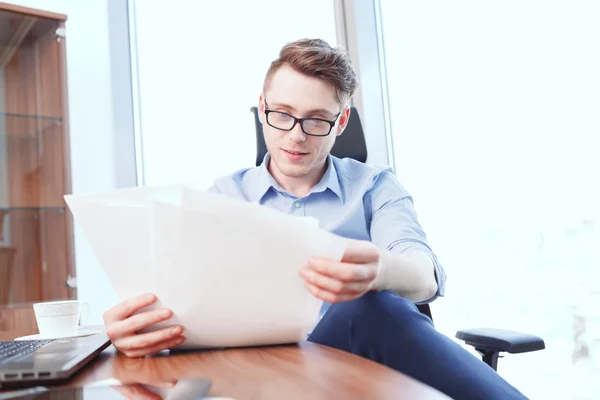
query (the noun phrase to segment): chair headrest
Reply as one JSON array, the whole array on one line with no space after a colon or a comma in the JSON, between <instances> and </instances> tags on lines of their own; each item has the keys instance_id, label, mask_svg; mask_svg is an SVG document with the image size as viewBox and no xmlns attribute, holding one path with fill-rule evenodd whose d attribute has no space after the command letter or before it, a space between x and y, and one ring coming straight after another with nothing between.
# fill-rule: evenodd
<instances>
[{"instance_id":1,"label":"chair headrest","mask_svg":"<svg viewBox=\"0 0 600 400\"><path fill-rule=\"evenodd\" d=\"M358 161L365 163L367 159L367 150L365 138L360 117L356 108L351 106L350 118L347 126L343 134L338 137L330 153L339 158L352 158ZM261 164L267 152L266 145L264 139L262 125L259 118L257 107L250 107L254 115L256 135L256 143L257 147L256 162L257 166Z\"/></svg>"}]
</instances>

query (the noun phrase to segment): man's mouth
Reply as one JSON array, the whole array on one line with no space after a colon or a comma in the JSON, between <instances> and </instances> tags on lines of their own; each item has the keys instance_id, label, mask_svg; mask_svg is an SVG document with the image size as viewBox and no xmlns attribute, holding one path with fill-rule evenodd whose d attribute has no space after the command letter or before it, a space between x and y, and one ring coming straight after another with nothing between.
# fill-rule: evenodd
<instances>
[{"instance_id":1,"label":"man's mouth","mask_svg":"<svg viewBox=\"0 0 600 400\"><path fill-rule=\"evenodd\" d=\"M305 155L309 154L305 152L294 151L283 149L283 151L292 155L300 156L301 155Z\"/></svg>"}]
</instances>

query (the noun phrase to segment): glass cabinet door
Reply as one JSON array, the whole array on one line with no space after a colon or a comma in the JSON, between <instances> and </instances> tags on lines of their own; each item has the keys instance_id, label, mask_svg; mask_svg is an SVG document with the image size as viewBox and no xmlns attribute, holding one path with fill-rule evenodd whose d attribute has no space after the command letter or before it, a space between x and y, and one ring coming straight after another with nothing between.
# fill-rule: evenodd
<instances>
[{"instance_id":1,"label":"glass cabinet door","mask_svg":"<svg viewBox=\"0 0 600 400\"><path fill-rule=\"evenodd\" d=\"M42 18L0 9L0 305L73 298L76 293L65 285L69 275L74 275L70 221L63 196L70 191L69 163L65 89L63 21Z\"/></svg>"}]
</instances>

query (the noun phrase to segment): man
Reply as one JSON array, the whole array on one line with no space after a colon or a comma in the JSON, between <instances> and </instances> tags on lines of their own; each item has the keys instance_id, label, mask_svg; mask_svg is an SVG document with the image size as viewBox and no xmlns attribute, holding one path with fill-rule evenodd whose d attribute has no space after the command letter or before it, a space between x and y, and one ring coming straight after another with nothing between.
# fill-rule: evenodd
<instances>
[{"instance_id":1,"label":"man","mask_svg":"<svg viewBox=\"0 0 600 400\"><path fill-rule=\"evenodd\" d=\"M315 258L298 272L308 291L331 305L307 340L363 356L391 367L458 399L516 399L524 397L485 364L458 345L435 330L430 319L418 312L415 303L427 303L444 294L445 274L429 246L417 219L410 196L388 169L379 169L348 159L341 160L329 155L337 136L343 133L350 116L349 100L357 88L357 80L348 56L321 40L301 40L285 46L267 72L259 102L259 111L268 152L261 167L246 169L217 180L210 190L264 205L295 215L316 217L322 227L352 240L341 262ZM171 317L171 310L137 312L157 300L153 294L129 300L107 311L104 316L107 333L119 350L131 357L145 356L176 346L184 341L182 326L171 327L149 333L135 332Z\"/></svg>"}]
</instances>

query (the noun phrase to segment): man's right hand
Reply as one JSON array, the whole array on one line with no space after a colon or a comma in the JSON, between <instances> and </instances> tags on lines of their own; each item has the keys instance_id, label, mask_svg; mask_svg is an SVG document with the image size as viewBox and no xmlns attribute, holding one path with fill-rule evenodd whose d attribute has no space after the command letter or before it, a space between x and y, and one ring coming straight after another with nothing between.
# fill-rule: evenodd
<instances>
[{"instance_id":1,"label":"man's right hand","mask_svg":"<svg viewBox=\"0 0 600 400\"><path fill-rule=\"evenodd\" d=\"M114 346L128 357L141 357L157 353L181 344L185 339L182 335L183 327L179 325L172 326L148 333L136 333L141 330L168 319L172 316L172 310L162 308L135 314L140 310L156 302L157 298L152 294L146 294L129 299L111 308L103 314L106 334L111 340Z\"/></svg>"}]
</instances>

